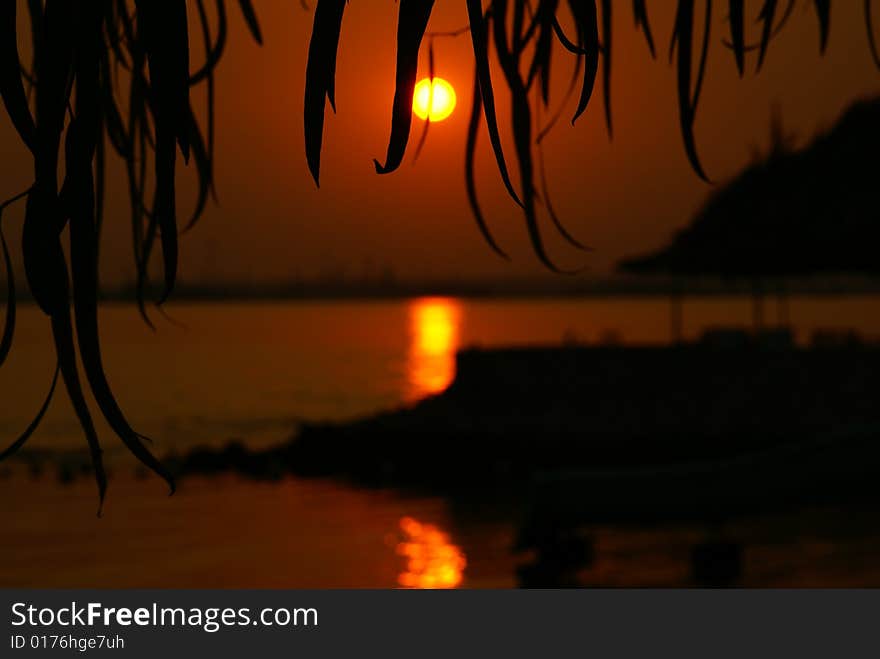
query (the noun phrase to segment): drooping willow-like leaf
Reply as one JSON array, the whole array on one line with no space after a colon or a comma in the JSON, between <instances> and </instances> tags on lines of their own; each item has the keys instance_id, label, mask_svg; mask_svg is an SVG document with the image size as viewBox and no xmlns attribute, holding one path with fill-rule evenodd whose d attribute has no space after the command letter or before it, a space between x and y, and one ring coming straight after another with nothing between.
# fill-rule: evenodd
<instances>
[{"instance_id":1,"label":"drooping willow-like leaf","mask_svg":"<svg viewBox=\"0 0 880 659\"><path fill-rule=\"evenodd\" d=\"M256 13L250 0L239 0L239 4L246 22L253 38L258 44L262 45L263 41L261 32L257 18Z\"/></svg>"},{"instance_id":2,"label":"drooping willow-like leaf","mask_svg":"<svg viewBox=\"0 0 880 659\"><path fill-rule=\"evenodd\" d=\"M0 92L8 114L22 140L29 149L34 150L35 126L28 104L21 75L21 65L17 46L16 23L16 8L18 3L14 1L7 1L0 6Z\"/></svg>"},{"instance_id":3,"label":"drooping willow-like leaf","mask_svg":"<svg viewBox=\"0 0 880 659\"><path fill-rule=\"evenodd\" d=\"M872 14L872 8L873 0L864 0L864 6L865 20L870 51L876 65L880 68L880 51L878 48L874 30Z\"/></svg>"},{"instance_id":4,"label":"drooping willow-like leaf","mask_svg":"<svg viewBox=\"0 0 880 659\"><path fill-rule=\"evenodd\" d=\"M551 197L551 193L546 171L544 152L544 147L540 139L535 139L536 147L541 199L554 226L562 238L570 245L578 250L587 251L592 251L590 247L586 246L572 235L565 226L561 220L554 207ZM541 108L540 104L536 103L535 122L538 127L541 125Z\"/></svg>"},{"instance_id":5,"label":"drooping willow-like leaf","mask_svg":"<svg viewBox=\"0 0 880 659\"><path fill-rule=\"evenodd\" d=\"M757 65L757 70L760 70L764 60L773 30L773 25L777 4L777 0L766 0L762 9L759 20L763 22L763 27L760 44L760 48ZM794 3L793 0L788 6L793 7Z\"/></svg>"},{"instance_id":6,"label":"drooping willow-like leaf","mask_svg":"<svg viewBox=\"0 0 880 659\"><path fill-rule=\"evenodd\" d=\"M5 315L2 336L0 336L0 367L4 364L11 350L14 337L16 322L17 305L14 268L3 230L3 213L7 207L28 194L28 190L0 204L0 246L5 265L7 290Z\"/></svg>"},{"instance_id":7,"label":"drooping willow-like leaf","mask_svg":"<svg viewBox=\"0 0 880 659\"><path fill-rule=\"evenodd\" d=\"M136 0L138 16L138 29L142 34L149 70L152 95L148 100L153 111L155 138L155 194L142 257L138 270L138 289L142 300L146 283L148 260L156 233L160 234L164 267L164 289L159 302L164 302L172 292L176 281L178 253L175 184L176 152L178 144L187 161L190 153L190 143L187 125L189 102L189 54L186 0L169 0L159 3L148 0Z\"/></svg>"},{"instance_id":8,"label":"drooping willow-like leaf","mask_svg":"<svg viewBox=\"0 0 880 659\"><path fill-rule=\"evenodd\" d=\"M477 225L488 245L502 258L509 260L509 256L497 243L488 227L478 201L474 166L478 133L482 111L482 96L480 92L479 77L475 72L475 81L472 99L472 106L468 125L465 149L465 179L468 202Z\"/></svg>"},{"instance_id":9,"label":"drooping willow-like leaf","mask_svg":"<svg viewBox=\"0 0 880 659\"><path fill-rule=\"evenodd\" d=\"M732 45L734 51L737 68L740 77L744 76L745 64L745 0L729 0L729 19Z\"/></svg>"},{"instance_id":10,"label":"drooping willow-like leaf","mask_svg":"<svg viewBox=\"0 0 880 659\"><path fill-rule=\"evenodd\" d=\"M305 148L309 169L317 185L320 185L320 160L322 148L325 103L328 99L335 112L335 68L342 21L346 0L318 0L315 12L312 34L309 47L304 98L304 114Z\"/></svg>"},{"instance_id":11,"label":"drooping willow-like leaf","mask_svg":"<svg viewBox=\"0 0 880 659\"><path fill-rule=\"evenodd\" d=\"M427 114L422 132L416 147L413 159L414 164L416 162L427 140L431 124L431 111L433 108L434 98L435 61L433 39L429 41L428 55L429 65L428 78L430 82L427 103Z\"/></svg>"},{"instance_id":12,"label":"drooping willow-like leaf","mask_svg":"<svg viewBox=\"0 0 880 659\"><path fill-rule=\"evenodd\" d=\"M502 180L508 192L517 204L523 206L511 182L503 152L496 112L495 101L489 62L488 48L489 42L489 18L492 14L484 16L480 0L466 0L476 67L476 78L478 83L482 106L491 143Z\"/></svg>"},{"instance_id":13,"label":"drooping willow-like leaf","mask_svg":"<svg viewBox=\"0 0 880 659\"><path fill-rule=\"evenodd\" d=\"M814 5L819 23L820 37L820 52L824 54L827 47L830 30L831 7L830 0L814 0Z\"/></svg>"},{"instance_id":14,"label":"drooping willow-like leaf","mask_svg":"<svg viewBox=\"0 0 880 659\"><path fill-rule=\"evenodd\" d=\"M586 109L591 98L598 72L600 49L598 26L598 14L595 0L588 0L584 3L577 0L570 0L572 14L577 27L579 44L584 54L585 60L584 80L579 101L572 120L573 125Z\"/></svg>"},{"instance_id":15,"label":"drooping willow-like leaf","mask_svg":"<svg viewBox=\"0 0 880 659\"><path fill-rule=\"evenodd\" d=\"M374 159L376 173L386 174L394 171L399 167L403 159L411 130L413 98L418 66L419 51L434 4L434 0L400 0L397 36L397 58L395 91L392 110L392 126L387 155L384 165Z\"/></svg>"},{"instance_id":16,"label":"drooping willow-like leaf","mask_svg":"<svg viewBox=\"0 0 880 659\"><path fill-rule=\"evenodd\" d=\"M24 431L8 446L0 453L0 461L4 460L18 451L27 441L38 428L50 405L56 388L60 367L56 366L49 390L40 408L35 416Z\"/></svg>"},{"instance_id":17,"label":"drooping willow-like leaf","mask_svg":"<svg viewBox=\"0 0 880 659\"><path fill-rule=\"evenodd\" d=\"M612 55L612 0L602 0L602 44L603 66L603 96L606 124L609 136L613 135L613 128L611 104L611 77Z\"/></svg>"},{"instance_id":18,"label":"drooping willow-like leaf","mask_svg":"<svg viewBox=\"0 0 880 659\"><path fill-rule=\"evenodd\" d=\"M538 128L535 141L539 145L543 140L552 130L567 107L569 102L577 88L577 84L584 66L584 57L578 56L575 59L570 78L566 91L557 109L546 123ZM575 50L575 54L581 54L579 50ZM558 21L554 26L558 26Z\"/></svg>"},{"instance_id":19,"label":"drooping willow-like leaf","mask_svg":"<svg viewBox=\"0 0 880 659\"><path fill-rule=\"evenodd\" d=\"M521 37L521 18L517 10L519 3L514 6L512 28L513 32L508 36L507 29L508 0L496 0L493 4L492 22L495 47L501 68L511 93L512 116L511 121L519 171L524 214L532 247L539 260L549 269L559 272L563 271L550 258L546 251L538 222L536 207L536 191L532 150L533 145L532 130L532 114L529 102L529 88L521 70L521 60L526 42Z\"/></svg>"},{"instance_id":20,"label":"drooping willow-like leaf","mask_svg":"<svg viewBox=\"0 0 880 659\"><path fill-rule=\"evenodd\" d=\"M640 29L643 33L652 57L656 59L656 52L654 42L647 11L646 0L633 0L633 10L636 27Z\"/></svg>"},{"instance_id":21,"label":"drooping willow-like leaf","mask_svg":"<svg viewBox=\"0 0 880 659\"><path fill-rule=\"evenodd\" d=\"M224 51L226 43L228 26L224 0L215 0L218 27L216 41L212 42L210 38L210 31L206 24L207 18L207 11L203 0L198 0L198 6L206 55L204 64L195 72L191 74L189 81L191 86L197 84L211 75L217 66Z\"/></svg>"},{"instance_id":22,"label":"drooping willow-like leaf","mask_svg":"<svg viewBox=\"0 0 880 659\"><path fill-rule=\"evenodd\" d=\"M538 12L535 16L533 24L539 32L537 36L532 61L527 78L527 86L531 88L537 75L540 80L540 93L541 100L545 107L549 104L551 63L552 59L552 50L554 35L554 26L557 22L555 18L559 0L550 0L539 5Z\"/></svg>"},{"instance_id":23,"label":"drooping willow-like leaf","mask_svg":"<svg viewBox=\"0 0 880 659\"><path fill-rule=\"evenodd\" d=\"M106 170L105 142L123 160L128 176L134 254L139 276L139 304L144 311L148 267L154 239L160 244L165 274L160 304L173 290L177 259L177 227L174 179L177 148L187 160L192 153L200 186L191 224L202 214L212 182L213 140L213 75L227 38L225 0L214 0L218 34L212 43L204 0L198 2L207 60L192 73L189 68L189 35L185 0L150 1L103 0L27 0L33 60L30 70L20 68L15 2L5 2L0 10L0 89L8 114L34 161L34 182L27 192L22 238L22 257L31 294L50 322L57 360L56 375L43 406L31 424L0 456L5 457L22 446L37 428L54 394L55 382L60 374L88 444L101 501L107 488L101 448L79 372L78 357L97 408L117 436L140 461L174 485L170 476L126 419L107 380L101 355L97 309L99 291L98 264ZM15 323L15 285L5 238L0 231L7 278L6 317L0 344L0 365L11 347ZM189 101L189 87L208 79L208 146ZM252 4L243 0L239 3L251 33L261 39ZM64 142L65 178L59 190L57 171ZM155 190L147 190L147 171L153 165ZM69 264L63 246L64 233L69 236Z\"/></svg>"},{"instance_id":24,"label":"drooping willow-like leaf","mask_svg":"<svg viewBox=\"0 0 880 659\"><path fill-rule=\"evenodd\" d=\"M776 20L779 5L778 0L764 0L756 22L762 24L760 42L744 45L742 51L746 53L758 51L758 58L756 68L756 72L760 71L770 43L783 29L791 16L796 5L796 0L789 0L778 22ZM723 39L722 44L733 51L736 59L736 46L732 40Z\"/></svg>"},{"instance_id":25,"label":"drooping willow-like leaf","mask_svg":"<svg viewBox=\"0 0 880 659\"><path fill-rule=\"evenodd\" d=\"M695 0L680 0L675 20L675 26L670 56L676 55L680 125L682 138L688 159L695 172L705 181L709 181L698 156L693 130L705 69L709 37L711 26L712 0L705 0L705 19L703 45L700 54L695 83L692 86L693 74L693 44L695 21Z\"/></svg>"}]
</instances>

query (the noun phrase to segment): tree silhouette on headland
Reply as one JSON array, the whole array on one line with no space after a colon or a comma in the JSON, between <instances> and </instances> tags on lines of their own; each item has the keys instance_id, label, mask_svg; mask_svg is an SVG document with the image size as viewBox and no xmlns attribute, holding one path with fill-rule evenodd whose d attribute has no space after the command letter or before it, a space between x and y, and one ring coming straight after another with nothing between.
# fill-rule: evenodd
<instances>
[{"instance_id":1,"label":"tree silhouette on headland","mask_svg":"<svg viewBox=\"0 0 880 659\"><path fill-rule=\"evenodd\" d=\"M150 258L157 250L163 265L163 281L154 302L159 308L173 292L177 269L178 214L174 177L179 152L198 174L197 202L183 228L190 228L201 216L213 190L214 72L224 53L228 28L227 0L194 0L199 26L189 26L186 0L26 0L34 60L23 68L18 53L17 1L7 0L0 7L0 92L10 119L34 160L34 185L1 206L26 197L22 252L28 284L35 301L50 320L58 364L46 400L30 427L0 455L1 460L22 446L39 424L61 375L89 445L102 502L106 486L101 451L77 368L77 353L100 412L131 453L174 486L171 478L121 412L103 370L97 321L99 237L103 220L107 143L121 158L126 169L139 310L146 321ZM480 123L485 121L499 173L514 203L519 206L536 256L550 269L558 270L545 250L538 218L542 206L561 235L576 247L584 247L568 234L552 208L540 161L541 140L563 114L571 96L577 96L572 123L586 110L597 82L603 86L605 121L612 132L611 68L617 3L610 0L465 0L470 24L452 34L470 34L475 60L474 94L466 144L465 180L472 213L489 245L502 256L479 206L474 175L474 157ZM728 12L729 33L722 39L743 76L748 55L755 54L759 71L772 41L790 18L797 1L762 0L757 18L758 36L750 43L744 0L678 0L669 52L675 71L683 148L697 176L708 180L699 158L693 130L711 39L712 11L720 3ZM304 114L307 160L316 184L319 180L321 145L326 101L335 109L335 66L346 0L316 0L307 66ZM396 76L391 132L386 159L375 166L380 175L394 171L402 162L411 132L413 91L422 42L444 34L426 32L434 0L399 0ZM512 102L510 122L515 148L513 160L503 152L490 59L493 49ZM0 345L0 365L11 350L15 319L15 289L6 241L0 233L7 271L6 319ZM557 51L573 58L575 71L563 100L551 105L551 64ZM813 7L819 30L819 48L824 53L828 40L831 12L830 0L802 0ZM652 57L657 51L645 0L633 0L631 10ZM262 41L257 16L250 0L235 2L255 41ZM189 96L195 86L203 86L208 97L204 127L194 113ZM872 24L872 0L863 0L870 52L880 66ZM189 69L190 30L203 45L202 63ZM535 128L535 119L544 107L550 121ZM66 173L59 186L57 171L62 157ZM61 243L67 228L70 263Z\"/></svg>"}]
</instances>

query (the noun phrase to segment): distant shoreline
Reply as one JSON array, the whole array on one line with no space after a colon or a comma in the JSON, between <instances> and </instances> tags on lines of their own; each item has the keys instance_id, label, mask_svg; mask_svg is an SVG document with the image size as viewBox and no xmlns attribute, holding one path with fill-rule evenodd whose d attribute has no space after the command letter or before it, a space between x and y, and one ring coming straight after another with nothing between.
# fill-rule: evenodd
<instances>
[{"instance_id":1,"label":"distant shoreline","mask_svg":"<svg viewBox=\"0 0 880 659\"><path fill-rule=\"evenodd\" d=\"M802 296L825 297L880 294L880 278L838 276L819 278L756 282L746 279L721 280L717 279L633 278L530 280L439 281L407 282L381 281L319 281L246 284L242 283L220 284L181 283L171 298L172 302L323 301L387 301L427 297L448 297L466 299L545 299L669 297L735 297L760 295L770 298L785 296ZM137 288L127 285L103 290L101 300L108 302L135 302ZM18 300L31 301L25 286L18 284ZM0 293L0 302L6 300L5 285Z\"/></svg>"}]
</instances>

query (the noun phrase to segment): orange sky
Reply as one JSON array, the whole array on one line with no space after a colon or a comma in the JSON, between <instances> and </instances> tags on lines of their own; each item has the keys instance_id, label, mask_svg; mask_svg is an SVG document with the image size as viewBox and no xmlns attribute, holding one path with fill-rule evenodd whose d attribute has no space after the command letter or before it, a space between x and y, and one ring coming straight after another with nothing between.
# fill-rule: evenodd
<instances>
[{"instance_id":1,"label":"orange sky","mask_svg":"<svg viewBox=\"0 0 880 659\"><path fill-rule=\"evenodd\" d=\"M419 162L413 167L411 151L399 172L381 178L374 173L372 158L385 158L394 75L395 2L363 1L350 2L345 16L338 64L336 117L328 113L320 190L316 190L306 168L302 131L303 80L312 15L294 1L264 0L257 5L266 45L260 48L250 40L235 4L230 2L231 37L218 74L216 178L220 201L182 241L182 280L261 280L334 274L355 278L389 268L402 278L547 275L528 248L523 221L501 187L485 134L481 134L477 164L481 203L499 242L513 255L513 263L502 261L485 246L468 211L463 182L464 137L472 87L472 58L468 36L436 41L437 73L455 85L460 103L452 118L434 125ZM630 2L616 3L613 86L615 137L610 143L605 131L599 91L576 127L562 121L545 143L555 207L573 234L596 249L585 257L550 237L549 248L560 265L588 265L592 273L603 274L620 257L654 247L687 220L710 189L689 170L679 138L674 72L665 58L674 2L648 3L661 58L652 62L641 35L634 30ZM873 67L867 47L860 2L834 5L829 51L825 59L818 56L818 29L810 3L800 3L789 25L771 47L762 75L737 80L733 58L719 41L728 34L722 3L717 3L713 39L696 131L704 166L714 179L723 181L748 162L751 148L766 145L771 108L779 105L787 128L803 140L831 122L852 99L877 92L880 75ZM105 237L102 250L104 279L111 283L133 275L124 181L120 170L112 176ZM31 167L5 116L0 122L0 139L5 146L0 169L3 198L28 186ZM429 29L448 30L467 24L463 1L440 0ZM556 52L557 100L567 78L569 62L560 48ZM21 208L11 211L6 225L13 240L17 240ZM183 176L180 208L185 209L191 196ZM506 131L507 104L502 100L499 112ZM193 63L201 56L201 45L193 44ZM412 148L422 124L414 120Z\"/></svg>"}]
</instances>

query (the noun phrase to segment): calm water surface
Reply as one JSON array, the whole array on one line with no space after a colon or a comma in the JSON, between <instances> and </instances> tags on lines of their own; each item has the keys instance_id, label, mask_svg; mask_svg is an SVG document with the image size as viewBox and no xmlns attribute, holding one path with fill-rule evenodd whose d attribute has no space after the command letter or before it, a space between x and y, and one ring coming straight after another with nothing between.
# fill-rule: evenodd
<instances>
[{"instance_id":1,"label":"calm water surface","mask_svg":"<svg viewBox=\"0 0 880 659\"><path fill-rule=\"evenodd\" d=\"M155 440L160 451L241 439L254 445L283 441L294 431L297 420L345 419L396 406L443 389L454 376L454 351L461 346L496 346L582 342L660 343L669 341L669 305L664 298L494 301L479 300L427 299L387 302L284 302L265 304L191 304L170 306L175 325L156 317L158 332L149 331L131 305L107 305L100 311L107 372L122 405L137 428ZM0 373L3 406L0 410L0 436L10 436L26 426L44 397L55 362L47 322L34 307L22 308L13 353ZM856 327L868 337L880 337L880 298L874 297L791 299L788 313L801 341L815 330ZM710 326L750 325L751 301L744 298L705 298L685 302L685 335L694 337ZM44 448L81 447L81 433L65 396L60 394L32 444Z\"/></svg>"},{"instance_id":2,"label":"calm water surface","mask_svg":"<svg viewBox=\"0 0 880 659\"><path fill-rule=\"evenodd\" d=\"M157 453L238 439L256 447L289 439L301 419L345 419L404 404L443 389L454 376L454 353L460 346L497 346L581 342L662 343L670 340L669 302L660 298L473 301L435 298L387 302L285 302L261 304L180 304L169 307L174 324L157 317L158 332L148 330L130 305L104 305L101 320L107 373L134 426L154 439ZM46 477L34 483L18 472L0 481L0 554L0 585L383 586L500 586L513 584L513 523L455 510L439 499L408 499L389 492L365 492L334 483L288 480L279 485L249 483L229 478L188 481L174 499L163 498L160 483L134 479L132 462L105 427L102 432L114 476L106 518L96 521L94 487L86 480L65 487ZM11 359L0 372L0 437L13 437L26 426L44 397L54 364L47 324L34 307L23 307ZM684 556L694 533L684 529L677 534L604 532L599 542L616 561L605 566L601 583L675 584L683 580ZM865 296L790 300L788 314L801 342L817 329L856 328L868 337L880 337L880 297ZM684 334L695 337L707 327L751 324L751 301L745 298L703 298L684 303ZM65 396L62 391L30 445L46 450L82 447L82 437ZM815 522L806 550L845 557ZM771 555L782 539L763 539ZM860 557L877 555L860 544ZM658 555L650 549L660 543L667 549Z\"/></svg>"}]
</instances>

